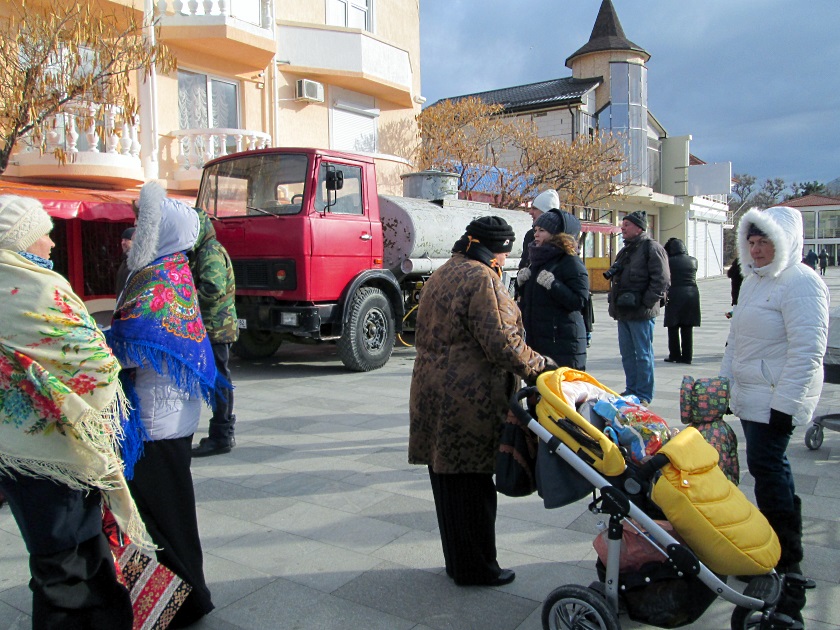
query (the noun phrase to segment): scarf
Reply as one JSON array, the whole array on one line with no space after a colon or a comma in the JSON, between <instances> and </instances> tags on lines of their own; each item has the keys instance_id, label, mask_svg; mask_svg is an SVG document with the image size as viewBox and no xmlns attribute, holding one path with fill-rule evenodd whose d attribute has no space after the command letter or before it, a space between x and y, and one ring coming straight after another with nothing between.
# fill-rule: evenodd
<instances>
[{"instance_id":1,"label":"scarf","mask_svg":"<svg viewBox=\"0 0 840 630\"><path fill-rule=\"evenodd\" d=\"M117 442L121 435L121 420L127 414L126 401L117 378L120 367L83 303L73 292L65 278L9 250L0 250L0 392L0 470L50 479L74 489L98 488L121 527L140 547L154 549L128 490L117 451Z\"/></svg>"},{"instance_id":2,"label":"scarf","mask_svg":"<svg viewBox=\"0 0 840 630\"><path fill-rule=\"evenodd\" d=\"M465 234L453 246L452 253L460 253L470 258L486 265L492 269L501 277L502 275L502 269L493 253L484 245L480 241Z\"/></svg>"},{"instance_id":3,"label":"scarf","mask_svg":"<svg viewBox=\"0 0 840 630\"><path fill-rule=\"evenodd\" d=\"M563 256L566 252L555 245L550 243L540 246L534 240L529 246L529 266L533 269L537 269L554 260Z\"/></svg>"},{"instance_id":4,"label":"scarf","mask_svg":"<svg viewBox=\"0 0 840 630\"><path fill-rule=\"evenodd\" d=\"M201 396L208 405L213 407L215 387L230 388L230 384L217 373L211 345L201 318L196 292L186 256L180 252L161 257L130 275L120 300L107 336L115 355L123 364L149 367L161 375L167 375L180 390L194 396ZM132 473L134 464L142 453L142 441L147 438L139 413L139 406L135 405L124 428L125 438L122 448L128 476ZM138 400L131 379L123 379L123 386L130 400Z\"/></svg>"}]
</instances>

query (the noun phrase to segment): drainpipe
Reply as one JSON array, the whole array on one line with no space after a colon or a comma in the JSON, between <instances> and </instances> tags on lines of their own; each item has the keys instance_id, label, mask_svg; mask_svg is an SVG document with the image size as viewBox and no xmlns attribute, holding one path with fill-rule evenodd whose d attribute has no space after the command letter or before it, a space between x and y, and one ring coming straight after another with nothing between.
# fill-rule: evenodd
<instances>
[{"instance_id":1,"label":"drainpipe","mask_svg":"<svg viewBox=\"0 0 840 630\"><path fill-rule=\"evenodd\" d=\"M146 78L141 70L137 72L140 107L139 111L141 134L141 150L145 181L158 179L160 174L158 155L158 126L156 69L153 65L149 74ZM154 5L153 0L144 0L144 37L152 46L155 42L154 23Z\"/></svg>"}]
</instances>

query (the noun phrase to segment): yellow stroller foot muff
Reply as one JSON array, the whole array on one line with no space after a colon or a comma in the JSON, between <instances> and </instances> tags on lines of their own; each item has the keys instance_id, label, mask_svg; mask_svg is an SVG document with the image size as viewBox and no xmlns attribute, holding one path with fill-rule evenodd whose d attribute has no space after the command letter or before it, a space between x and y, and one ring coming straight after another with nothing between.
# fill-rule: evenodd
<instances>
[{"instance_id":1,"label":"yellow stroller foot muff","mask_svg":"<svg viewBox=\"0 0 840 630\"><path fill-rule=\"evenodd\" d=\"M777 536L765 517L725 475L718 466L718 453L693 426L680 432L661 448L658 454L667 456L669 463L661 468L662 475L652 489L652 500L662 509L668 520L697 556L713 572L724 575L757 575L769 573L779 561L781 550Z\"/></svg>"}]
</instances>

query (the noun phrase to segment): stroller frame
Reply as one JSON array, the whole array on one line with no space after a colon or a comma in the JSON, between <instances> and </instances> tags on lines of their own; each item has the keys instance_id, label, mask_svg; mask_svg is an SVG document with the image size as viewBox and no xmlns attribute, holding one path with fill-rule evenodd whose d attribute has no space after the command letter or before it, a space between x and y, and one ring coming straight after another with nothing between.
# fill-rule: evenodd
<instances>
[{"instance_id":1,"label":"stroller frame","mask_svg":"<svg viewBox=\"0 0 840 630\"><path fill-rule=\"evenodd\" d=\"M785 586L785 578L774 571L751 579L743 594L730 587L698 559L691 549L673 537L635 504L625 493L638 495L650 485L650 480L666 459L664 455L656 456L649 464L643 465L638 478L631 477L625 484L625 490L621 490L588 464L557 437L539 423L521 403L523 399L539 394L537 387L525 387L513 395L510 406L518 420L548 445L550 452L559 456L601 493L589 506L590 512L609 514L606 573L602 589L600 583L593 583L588 589L575 585L567 585L578 605L592 606L582 591L589 591L606 602L608 610L604 616L599 610L594 610L600 618L607 617L601 627L605 630L619 630L619 567L624 523L638 530L633 521L646 531L650 542L670 564L679 576L694 575L715 594L736 606L732 619L732 628L800 628L799 624L785 615L773 613ZM543 627L548 630L554 627L548 623L553 592L545 601L543 612Z\"/></svg>"}]
</instances>

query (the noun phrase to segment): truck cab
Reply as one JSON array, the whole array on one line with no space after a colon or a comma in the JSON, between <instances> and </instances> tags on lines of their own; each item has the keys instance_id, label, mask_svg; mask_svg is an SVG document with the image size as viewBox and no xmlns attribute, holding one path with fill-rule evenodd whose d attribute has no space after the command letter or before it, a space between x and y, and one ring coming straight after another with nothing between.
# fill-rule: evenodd
<instances>
[{"instance_id":1,"label":"truck cab","mask_svg":"<svg viewBox=\"0 0 840 630\"><path fill-rule=\"evenodd\" d=\"M206 164L196 204L211 216L218 238L232 258L236 282L236 304L240 325L240 338L233 350L244 358L263 358L273 354L283 340L337 342L342 361L351 369L364 371L380 367L389 359L402 318L403 297L395 276L383 267L383 233L379 213L374 161L369 157L315 149L275 148L223 156Z\"/></svg>"}]
</instances>

